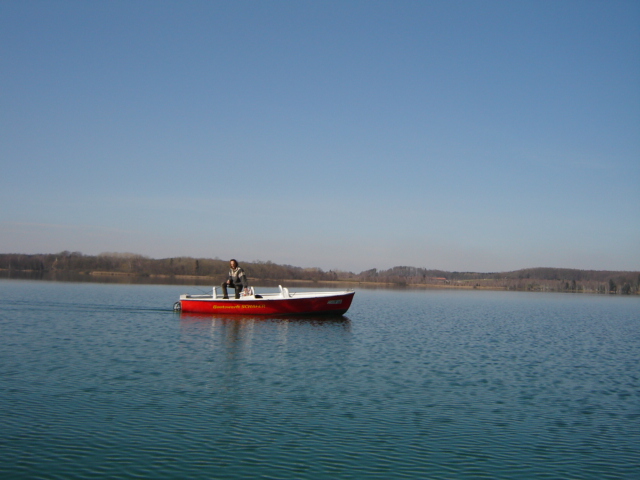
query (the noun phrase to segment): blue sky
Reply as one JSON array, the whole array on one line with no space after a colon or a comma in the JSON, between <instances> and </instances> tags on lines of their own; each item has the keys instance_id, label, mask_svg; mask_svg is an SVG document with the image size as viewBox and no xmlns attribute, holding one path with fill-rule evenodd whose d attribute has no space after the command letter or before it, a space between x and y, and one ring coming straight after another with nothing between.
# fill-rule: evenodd
<instances>
[{"instance_id":1,"label":"blue sky","mask_svg":"<svg viewBox=\"0 0 640 480\"><path fill-rule=\"evenodd\" d=\"M640 2L634 1L175 1L38 1L0 2L0 253L133 252L156 258L181 256L270 261L305 267L358 271L402 265L463 271L502 271L541 266L593 269L640 270Z\"/></svg>"}]
</instances>

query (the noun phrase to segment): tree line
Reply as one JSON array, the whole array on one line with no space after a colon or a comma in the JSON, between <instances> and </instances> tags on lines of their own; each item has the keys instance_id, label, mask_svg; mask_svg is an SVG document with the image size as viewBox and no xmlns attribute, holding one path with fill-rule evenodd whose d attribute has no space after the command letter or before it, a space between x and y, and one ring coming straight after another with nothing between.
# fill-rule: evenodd
<instances>
[{"instance_id":1,"label":"tree line","mask_svg":"<svg viewBox=\"0 0 640 480\"><path fill-rule=\"evenodd\" d=\"M361 281L391 283L402 285L421 285L483 289L501 289L523 291L535 291L614 294L640 294L640 271L607 271L558 268L532 268L506 272L481 273L477 272L452 272L405 266L399 266L380 271L373 269L362 272L355 277Z\"/></svg>"},{"instance_id":2,"label":"tree line","mask_svg":"<svg viewBox=\"0 0 640 480\"><path fill-rule=\"evenodd\" d=\"M56 254L0 254L0 269L9 272L27 271L35 273L70 272L81 274L118 274L138 276L185 276L217 278L221 280L228 274L229 264L227 260L204 258L178 257L155 259L133 253L103 253L95 256L74 252L64 251ZM252 262L241 262L241 265L252 279L273 280L335 281L338 277L332 272L326 272L317 268L304 268L287 265L281 265L270 262L256 261Z\"/></svg>"},{"instance_id":3,"label":"tree line","mask_svg":"<svg viewBox=\"0 0 640 480\"><path fill-rule=\"evenodd\" d=\"M325 271L319 268L306 268L277 264L270 261L240 262L253 284L270 281L349 282L355 283L397 286L490 289L584 293L621 294L640 294L640 272L583 270L556 268L533 268L507 272L480 273L476 272L455 272L406 266L397 266L386 270L370 269L358 273L336 270ZM5 278L21 272L28 272L35 278L64 273L84 275L123 275L137 277L160 277L197 279L214 284L222 281L226 276L229 268L227 260L204 258L178 257L155 259L132 253L103 253L95 256L74 252L65 251L55 254L0 254L0 270Z\"/></svg>"}]
</instances>

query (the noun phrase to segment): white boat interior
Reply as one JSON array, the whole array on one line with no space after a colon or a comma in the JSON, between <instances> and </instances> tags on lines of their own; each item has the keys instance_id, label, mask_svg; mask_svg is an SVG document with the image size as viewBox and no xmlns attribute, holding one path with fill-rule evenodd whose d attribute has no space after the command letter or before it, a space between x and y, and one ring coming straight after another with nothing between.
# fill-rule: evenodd
<instances>
[{"instance_id":1,"label":"white boat interior","mask_svg":"<svg viewBox=\"0 0 640 480\"><path fill-rule=\"evenodd\" d=\"M251 300L257 299L266 300L278 300L296 298L312 298L342 295L353 292L352 290L338 291L308 292L290 292L288 288L279 285L279 292L259 294L255 292L254 287L249 287L249 293L241 292L239 300ZM218 287L212 287L212 294L196 294L198 295L185 294L181 295L179 299L204 300L225 300L222 295L218 293ZM231 294L229 300L237 300Z\"/></svg>"}]
</instances>

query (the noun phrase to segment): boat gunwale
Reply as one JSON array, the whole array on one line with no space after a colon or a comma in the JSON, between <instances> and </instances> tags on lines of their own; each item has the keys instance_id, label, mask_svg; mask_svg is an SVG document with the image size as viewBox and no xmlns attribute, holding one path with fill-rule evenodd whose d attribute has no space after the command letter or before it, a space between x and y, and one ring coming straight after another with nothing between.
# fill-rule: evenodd
<instances>
[{"instance_id":1,"label":"boat gunwale","mask_svg":"<svg viewBox=\"0 0 640 480\"><path fill-rule=\"evenodd\" d=\"M239 298L229 298L215 297L211 294L198 294L194 295L188 294L184 294L180 295L180 300L214 302L249 302L254 301L258 302L265 301L278 301L305 300L317 298L342 297L355 294L355 290L347 290L345 291L317 292L299 292L289 293L289 297L285 297L280 293L269 293L263 294L242 296Z\"/></svg>"}]
</instances>

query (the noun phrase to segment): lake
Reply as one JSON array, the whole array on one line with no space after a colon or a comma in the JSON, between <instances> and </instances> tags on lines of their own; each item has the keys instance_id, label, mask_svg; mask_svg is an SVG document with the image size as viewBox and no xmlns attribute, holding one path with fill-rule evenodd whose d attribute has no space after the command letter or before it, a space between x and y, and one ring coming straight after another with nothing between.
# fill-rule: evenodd
<instances>
[{"instance_id":1,"label":"lake","mask_svg":"<svg viewBox=\"0 0 640 480\"><path fill-rule=\"evenodd\" d=\"M640 297L478 291L357 289L352 307L343 318L206 317L174 313L171 307L181 293L200 293L201 287L0 280L0 479L190 478L215 479L639 479L640 471Z\"/></svg>"}]
</instances>

